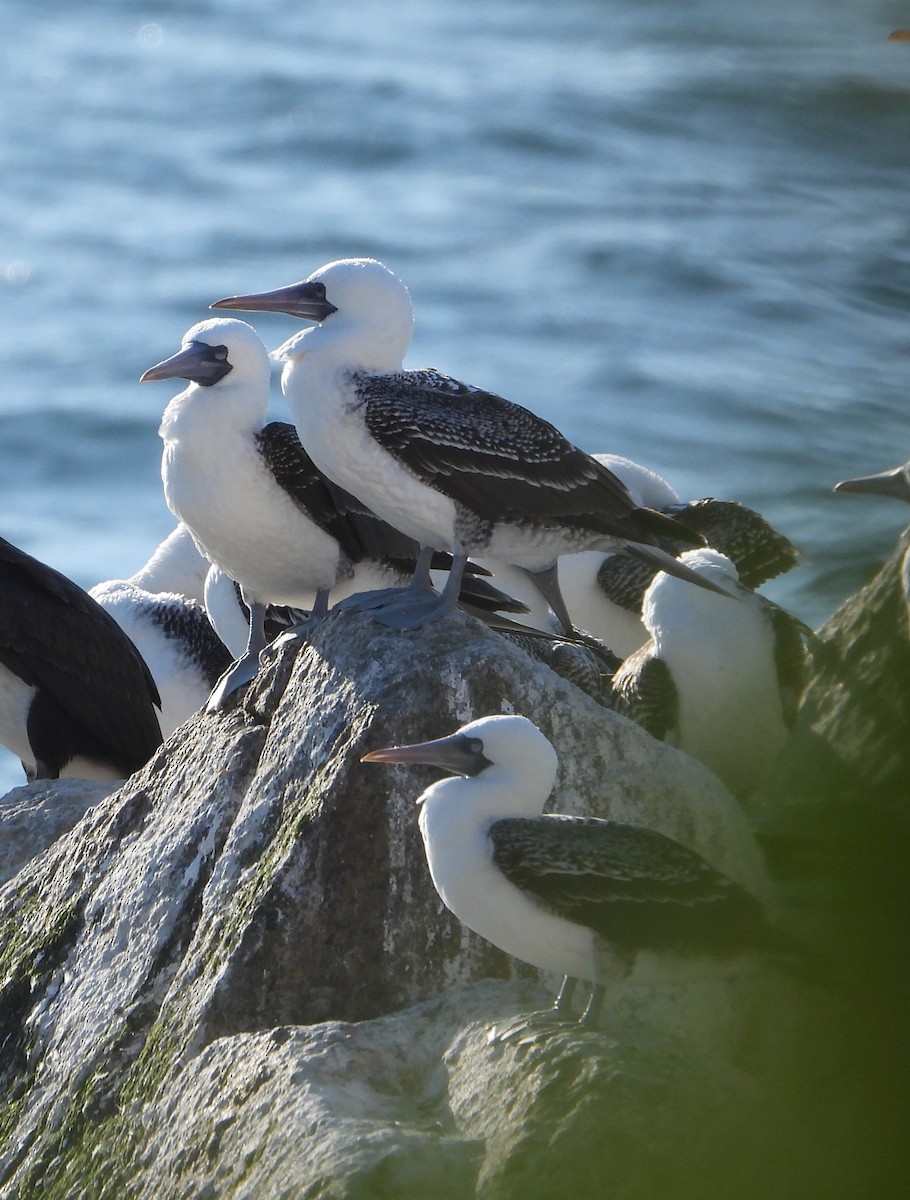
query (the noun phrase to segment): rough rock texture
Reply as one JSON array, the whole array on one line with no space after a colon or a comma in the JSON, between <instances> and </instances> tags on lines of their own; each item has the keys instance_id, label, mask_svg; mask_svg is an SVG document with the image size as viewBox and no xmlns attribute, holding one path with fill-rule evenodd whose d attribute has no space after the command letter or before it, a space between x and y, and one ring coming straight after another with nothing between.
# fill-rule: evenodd
<instances>
[{"instance_id":1,"label":"rough rock texture","mask_svg":"<svg viewBox=\"0 0 910 1200\"><path fill-rule=\"evenodd\" d=\"M0 884L6 882L31 858L72 828L89 808L114 790L117 784L108 782L94 782L76 779L53 780L13 789L0 799Z\"/></svg>"},{"instance_id":2,"label":"rough rock texture","mask_svg":"<svg viewBox=\"0 0 910 1200\"><path fill-rule=\"evenodd\" d=\"M536 976L463 929L441 907L426 870L413 801L434 772L364 766L358 759L369 748L437 736L478 714L520 710L537 722L559 749L558 808L635 820L674 836L755 891L770 894L764 866L744 814L713 777L465 617L413 635L385 632L366 617L336 613L297 656L286 650L228 713L193 718L140 771L0 889L0 1197L390 1196L647 1197L810 1195L805 1180L823 1178L825 1197L861 1195L845 1189L859 1145L852 1082L872 1058L854 1039L844 1063L844 1004L775 971L744 964L729 980L715 973L671 986L629 985L611 994L602 1031L511 1029L518 1012L546 1000ZM880 1129L881 1103L868 1109Z\"/></svg>"}]
</instances>

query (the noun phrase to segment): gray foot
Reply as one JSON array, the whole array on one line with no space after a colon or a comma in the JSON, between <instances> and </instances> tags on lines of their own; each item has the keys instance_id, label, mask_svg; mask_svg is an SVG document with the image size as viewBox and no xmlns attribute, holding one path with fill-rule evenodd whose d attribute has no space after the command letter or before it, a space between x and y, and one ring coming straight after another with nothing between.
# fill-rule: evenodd
<instances>
[{"instance_id":1,"label":"gray foot","mask_svg":"<svg viewBox=\"0 0 910 1200\"><path fill-rule=\"evenodd\" d=\"M259 669L259 655L246 654L233 664L220 678L213 689L205 706L205 712L212 713L218 711L223 708L227 699L237 691L246 686L256 677Z\"/></svg>"}]
</instances>

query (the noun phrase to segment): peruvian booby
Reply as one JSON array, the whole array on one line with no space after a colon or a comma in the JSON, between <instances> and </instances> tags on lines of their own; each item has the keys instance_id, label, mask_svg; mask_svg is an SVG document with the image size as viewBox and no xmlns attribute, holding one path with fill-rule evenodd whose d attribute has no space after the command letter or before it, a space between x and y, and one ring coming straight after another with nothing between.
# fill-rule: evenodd
<instances>
[{"instance_id":1,"label":"peruvian booby","mask_svg":"<svg viewBox=\"0 0 910 1200\"><path fill-rule=\"evenodd\" d=\"M732 561L717 551L707 548L683 553L682 561L740 598L740 604L726 604L710 593L680 586L678 579L658 572L644 595L643 618L650 640L628 657L613 676L614 708L639 723L656 738L664 740L708 765L738 797L755 790L788 738L805 682L806 658L803 640L812 630L762 596L742 586Z\"/></svg>"},{"instance_id":2,"label":"peruvian booby","mask_svg":"<svg viewBox=\"0 0 910 1200\"><path fill-rule=\"evenodd\" d=\"M772 945L773 936L762 903L696 853L656 831L611 820L542 813L557 775L557 756L550 742L530 720L521 716L489 716L468 723L451 736L420 744L376 750L362 757L367 762L435 765L460 777L435 782L418 798L420 826L433 883L443 902L465 925L508 953L543 970L558 972L565 977L555 1008L566 1011L575 979L592 984L592 995L581 1021L596 1021L605 983L628 975L642 950L675 957L732 956Z\"/></svg>"},{"instance_id":3,"label":"peruvian booby","mask_svg":"<svg viewBox=\"0 0 910 1200\"><path fill-rule=\"evenodd\" d=\"M70 579L0 537L0 740L22 763L29 781L67 776L103 780L124 778L143 766L163 741L155 708L161 703L156 685L140 653L111 616L92 597Z\"/></svg>"},{"instance_id":4,"label":"peruvian booby","mask_svg":"<svg viewBox=\"0 0 910 1200\"><path fill-rule=\"evenodd\" d=\"M403 369L402 362L412 337L413 317L408 289L387 267L373 259L347 259L325 265L302 282L270 292L224 298L210 306L217 309L284 312L317 323L290 338L272 355L285 361L281 382L302 442L320 470L422 546L451 552L456 560L444 595L430 597L416 578L407 599L385 609L378 619L397 627L417 626L449 611L457 598L460 575L468 555L506 562L530 571L567 631L572 627L560 595L554 567L559 554L594 548L617 550L711 588L660 547L661 538L678 537L692 545L703 540L669 517L637 507L628 490L612 472L566 440L551 424L505 399L429 369Z\"/></svg>"},{"instance_id":5,"label":"peruvian booby","mask_svg":"<svg viewBox=\"0 0 910 1200\"><path fill-rule=\"evenodd\" d=\"M681 503L677 493L664 478L643 465L617 455L595 453L594 457L621 479L640 506L652 508L682 520L688 528L704 536L709 546L730 557L737 569L741 583L752 589L797 565L800 551L756 512L737 502L705 498ZM615 554L590 551L560 557L558 565L559 585L572 622L597 637L623 658L647 642L648 634L640 616L644 593L657 571L650 564Z\"/></svg>"},{"instance_id":6,"label":"peruvian booby","mask_svg":"<svg viewBox=\"0 0 910 1200\"><path fill-rule=\"evenodd\" d=\"M128 579L103 581L90 589L90 594L114 619L142 654L156 683L161 699L160 727L164 738L204 705L216 683L232 663L232 655L214 629L204 604L204 581L211 565L199 552L188 529L180 524L156 549L146 564Z\"/></svg>"},{"instance_id":7,"label":"peruvian booby","mask_svg":"<svg viewBox=\"0 0 910 1200\"><path fill-rule=\"evenodd\" d=\"M353 589L399 586L413 571L419 546L375 516L362 503L329 481L306 454L293 426L285 422L265 423L270 377L269 357L260 337L247 323L235 319L213 318L191 327L177 353L145 371L140 380L187 379L190 385L167 404L159 431L163 442L162 475L167 506L189 528L202 554L239 584L250 614L246 651L217 685L208 706L216 709L231 692L254 677L265 642L265 609L268 604L305 608L317 615L325 613L330 589L337 600ZM489 586L479 581L469 588L489 597Z\"/></svg>"}]
</instances>

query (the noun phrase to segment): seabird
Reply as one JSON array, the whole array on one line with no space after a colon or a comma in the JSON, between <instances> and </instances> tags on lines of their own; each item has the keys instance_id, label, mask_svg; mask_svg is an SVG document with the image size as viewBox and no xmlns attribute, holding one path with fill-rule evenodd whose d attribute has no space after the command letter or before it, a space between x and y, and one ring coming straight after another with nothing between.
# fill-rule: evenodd
<instances>
[{"instance_id":1,"label":"seabird","mask_svg":"<svg viewBox=\"0 0 910 1200\"><path fill-rule=\"evenodd\" d=\"M270 363L259 335L244 321L216 317L191 327L177 353L145 371L140 381L186 378L190 384L167 405L159 431L163 441L162 475L167 506L188 527L202 554L239 584L250 616L246 651L216 686L208 705L216 709L230 693L255 677L266 640L264 625L267 604L306 608L317 616L325 613L330 589L337 600L352 589L398 586L414 571L418 545L375 516L362 503L326 479L305 452L293 426L285 422L264 423L269 396ZM488 584L465 585L484 598L492 595Z\"/></svg>"},{"instance_id":2,"label":"seabird","mask_svg":"<svg viewBox=\"0 0 910 1200\"><path fill-rule=\"evenodd\" d=\"M903 464L872 475L844 480L837 483L833 489L837 492L860 493L890 497L910 504L910 461ZM900 573L902 590L906 606L910 611L910 546L903 553Z\"/></svg>"},{"instance_id":3,"label":"seabird","mask_svg":"<svg viewBox=\"0 0 910 1200\"><path fill-rule=\"evenodd\" d=\"M153 678L139 652L110 615L70 579L0 537L0 740L22 763L29 781L69 776L102 780L125 778L145 764L163 740L155 707L161 703Z\"/></svg>"},{"instance_id":4,"label":"seabird","mask_svg":"<svg viewBox=\"0 0 910 1200\"><path fill-rule=\"evenodd\" d=\"M415 577L409 595L384 610L378 619L397 628L416 627L449 611L457 598L460 576L468 554L505 562L530 570L567 632L572 625L560 596L555 566L559 554L597 548L622 552L711 588L660 547L660 540L676 536L691 544L703 541L673 519L637 506L628 490L612 472L566 440L553 426L517 404L430 369L402 369L414 325L407 287L384 265L372 259L347 259L327 264L303 281L275 291L224 298L210 306L217 309L282 312L317 323L288 339L273 355L285 362L281 381L302 442L320 470L422 546L451 552L456 562L442 597L428 595L424 580Z\"/></svg>"},{"instance_id":5,"label":"seabird","mask_svg":"<svg viewBox=\"0 0 910 1200\"><path fill-rule=\"evenodd\" d=\"M805 681L806 659L803 638L813 634L804 624L762 596L741 585L733 562L717 551L707 548L683 553L682 561L741 600L738 604L721 603L713 594L682 586L672 577L658 572L644 595L643 618L650 641L630 655L613 676L614 708L642 725L648 732L707 764L738 797L755 790L790 734Z\"/></svg>"},{"instance_id":6,"label":"seabird","mask_svg":"<svg viewBox=\"0 0 910 1200\"><path fill-rule=\"evenodd\" d=\"M555 1007L560 1012L567 1010L575 979L592 984L592 995L581 1019L584 1024L596 1021L606 982L628 976L640 951L679 956L733 956L773 944L772 934L761 902L693 851L656 831L611 820L542 813L557 777L557 756L550 742L530 720L521 716L488 716L469 723L450 736L419 744L375 750L362 757L367 762L434 765L457 775L434 783L418 798L420 826L433 883L445 905L469 928L518 959L565 977Z\"/></svg>"},{"instance_id":7,"label":"seabird","mask_svg":"<svg viewBox=\"0 0 910 1200\"><path fill-rule=\"evenodd\" d=\"M89 594L110 614L135 645L151 671L161 698L160 726L164 739L204 705L217 681L231 665L232 655L214 630L203 601L205 577L211 564L201 556L188 530L181 524L158 546L146 564L129 579L104 581L91 588Z\"/></svg>"},{"instance_id":8,"label":"seabird","mask_svg":"<svg viewBox=\"0 0 910 1200\"><path fill-rule=\"evenodd\" d=\"M752 590L798 564L799 550L755 511L735 501L722 501L709 497L682 502L667 480L643 465L617 455L595 453L594 457L621 479L640 506L652 508L681 520L688 528L704 536L708 545L732 559L742 583ZM647 641L648 635L640 616L644 593L657 571L652 565L620 555L591 551L561 557L558 564L559 585L572 622L604 642L617 654L625 658ZM680 543L676 548L680 552L688 547Z\"/></svg>"}]
</instances>

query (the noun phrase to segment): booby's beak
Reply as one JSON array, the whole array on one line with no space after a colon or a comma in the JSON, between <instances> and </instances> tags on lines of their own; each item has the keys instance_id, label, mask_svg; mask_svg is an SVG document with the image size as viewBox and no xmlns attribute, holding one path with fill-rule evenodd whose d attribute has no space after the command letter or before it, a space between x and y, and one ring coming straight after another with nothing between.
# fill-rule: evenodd
<instances>
[{"instance_id":1,"label":"booby's beak","mask_svg":"<svg viewBox=\"0 0 910 1200\"><path fill-rule=\"evenodd\" d=\"M481 739L461 734L454 734L447 737L421 743L375 750L361 757L361 762L377 762L393 764L430 765L438 767L456 775L474 776L492 763L483 755L483 744Z\"/></svg>"},{"instance_id":2,"label":"booby's beak","mask_svg":"<svg viewBox=\"0 0 910 1200\"><path fill-rule=\"evenodd\" d=\"M146 370L140 377L140 382L156 381L174 378L186 379L202 386L211 386L217 383L233 369L229 361L227 348L223 345L213 346L203 342L194 341L181 348L177 353Z\"/></svg>"},{"instance_id":3,"label":"booby's beak","mask_svg":"<svg viewBox=\"0 0 910 1200\"><path fill-rule=\"evenodd\" d=\"M834 488L835 492L865 493L890 497L910 502L910 479L908 479L908 464L903 465L872 475L845 480L837 483Z\"/></svg>"},{"instance_id":4,"label":"booby's beak","mask_svg":"<svg viewBox=\"0 0 910 1200\"><path fill-rule=\"evenodd\" d=\"M218 300L209 306L213 309L226 309L236 311L255 311L278 312L309 321L320 322L338 309L327 300L325 285L317 281L302 281L297 283L271 291L253 294L233 296Z\"/></svg>"}]
</instances>

